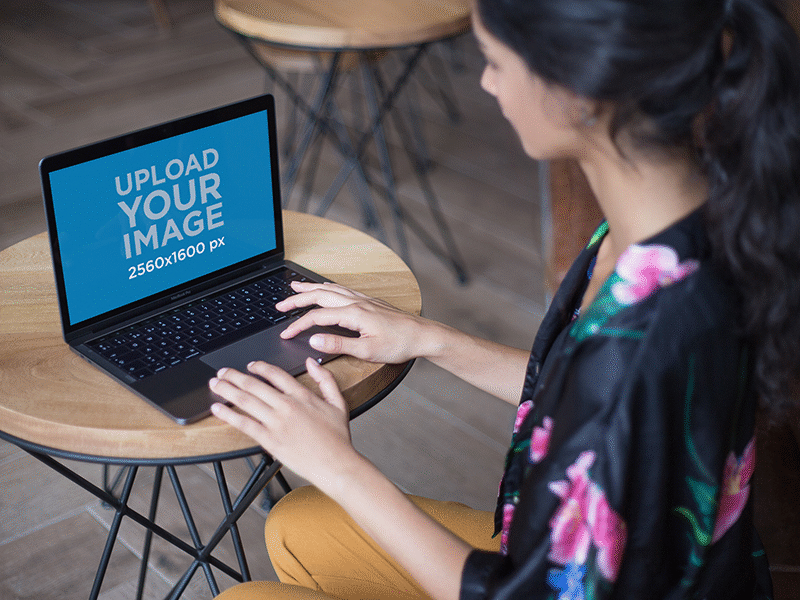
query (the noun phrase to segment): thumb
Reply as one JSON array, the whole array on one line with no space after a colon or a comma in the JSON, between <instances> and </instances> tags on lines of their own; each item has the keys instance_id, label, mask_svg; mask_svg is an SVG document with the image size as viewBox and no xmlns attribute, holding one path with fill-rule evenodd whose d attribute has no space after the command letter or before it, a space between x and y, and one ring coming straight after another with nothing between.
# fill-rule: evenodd
<instances>
[{"instance_id":1,"label":"thumb","mask_svg":"<svg viewBox=\"0 0 800 600\"><path fill-rule=\"evenodd\" d=\"M347 337L338 335L317 333L311 336L309 340L309 345L315 349L328 354L343 354L353 356L357 358L365 358L360 351L359 353L359 348L363 348L363 343L359 337Z\"/></svg>"},{"instance_id":2,"label":"thumb","mask_svg":"<svg viewBox=\"0 0 800 600\"><path fill-rule=\"evenodd\" d=\"M349 414L349 408L331 372L318 364L314 359L308 358L306 364L308 373L317 384L322 394L324 400L346 414Z\"/></svg>"}]
</instances>

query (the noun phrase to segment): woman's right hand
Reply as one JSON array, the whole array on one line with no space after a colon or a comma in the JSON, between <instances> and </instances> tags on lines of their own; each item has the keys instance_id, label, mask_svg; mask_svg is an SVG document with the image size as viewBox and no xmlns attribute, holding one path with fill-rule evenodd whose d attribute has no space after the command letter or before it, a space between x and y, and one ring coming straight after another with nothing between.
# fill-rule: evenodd
<instances>
[{"instance_id":1,"label":"woman's right hand","mask_svg":"<svg viewBox=\"0 0 800 600\"><path fill-rule=\"evenodd\" d=\"M381 300L372 298L337 284L328 283L324 284L293 282L292 287L298 293L277 304L276 309L285 312L298 308L317 306L289 325L281 334L282 338L289 339L315 325L324 326L337 325L357 333L359 337L349 337L328 333L317 333L310 337L310 345L316 349L331 354L345 354L372 362L399 364L424 355L426 329L432 322L400 310Z\"/></svg>"}]
</instances>

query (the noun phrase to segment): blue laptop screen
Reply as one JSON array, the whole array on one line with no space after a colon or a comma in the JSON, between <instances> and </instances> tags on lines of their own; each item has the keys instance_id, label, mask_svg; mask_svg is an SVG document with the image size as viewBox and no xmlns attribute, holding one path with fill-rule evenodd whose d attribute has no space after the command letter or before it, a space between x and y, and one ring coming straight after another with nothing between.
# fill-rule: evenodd
<instances>
[{"instance_id":1,"label":"blue laptop screen","mask_svg":"<svg viewBox=\"0 0 800 600\"><path fill-rule=\"evenodd\" d=\"M277 248L267 111L260 111L51 172L50 183L70 325L80 323Z\"/></svg>"}]
</instances>

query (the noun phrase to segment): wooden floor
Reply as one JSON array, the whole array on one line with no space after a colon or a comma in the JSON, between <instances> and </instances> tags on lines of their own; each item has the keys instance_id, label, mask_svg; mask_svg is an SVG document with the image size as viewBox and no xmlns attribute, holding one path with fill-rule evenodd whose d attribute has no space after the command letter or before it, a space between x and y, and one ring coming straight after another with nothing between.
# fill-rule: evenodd
<instances>
[{"instance_id":1,"label":"wooden floor","mask_svg":"<svg viewBox=\"0 0 800 600\"><path fill-rule=\"evenodd\" d=\"M210 0L166 0L174 27L159 30L146 0L4 0L0 6L0 249L45 229L36 165L44 155L262 93L267 78L240 45L214 22ZM434 52L444 61L460 107L461 121L453 122L424 88L409 89L405 99L416 105L434 165L430 177L471 277L469 286L459 286L451 272L412 235L411 262L423 290L424 314L500 342L528 348L546 304L537 167L524 156L515 137L491 98L478 87L482 60L469 35ZM406 491L433 497L459 500L482 509L492 508L514 411L513 407L478 391L420 360L401 386L377 407L353 423L355 445ZM82 598L88 596L112 514L91 496L10 444L0 442L0 599ZM133 597L143 536L137 527L124 525L100 596L105 599ZM190 465L179 469L201 531L207 531L218 517L219 497L209 469ZM151 560L146 598L162 597L188 561L157 543ZM244 516L242 529L254 578L274 577L262 546L263 508L255 507ZM397 152L395 166L403 206L423 222L430 222L423 196L408 162ZM360 227L359 211L346 188L327 216ZM183 518L167 484L158 522L178 530ZM334 153L324 150L314 200L340 166ZM134 490L135 505L144 507L153 473L144 470ZM185 598L210 598L202 575L196 576ZM100 466L75 462L76 470L99 482ZM234 488L247 473L244 463L230 464L230 479ZM342 110L358 115L357 86L352 100L342 99ZM422 65L433 73L434 63L428 58ZM285 116L286 98L276 94ZM232 584L222 576L222 588Z\"/></svg>"}]
</instances>

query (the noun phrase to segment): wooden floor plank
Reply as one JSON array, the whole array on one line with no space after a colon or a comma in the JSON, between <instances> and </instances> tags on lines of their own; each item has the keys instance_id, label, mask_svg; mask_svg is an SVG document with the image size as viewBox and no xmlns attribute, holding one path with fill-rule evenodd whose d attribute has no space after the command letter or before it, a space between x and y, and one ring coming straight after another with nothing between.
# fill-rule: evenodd
<instances>
[{"instance_id":1,"label":"wooden floor plank","mask_svg":"<svg viewBox=\"0 0 800 600\"><path fill-rule=\"evenodd\" d=\"M403 384L420 396L425 398L443 410L473 427L505 449L510 442L510 434L516 412L516 407L487 393L478 390L444 370L425 360L419 360L415 364L408 376L404 379Z\"/></svg>"},{"instance_id":2,"label":"wooden floor plank","mask_svg":"<svg viewBox=\"0 0 800 600\"><path fill-rule=\"evenodd\" d=\"M24 537L41 528L44 524L56 523L65 515L72 515L85 509L86 505L94 501L94 497L27 454L22 453L13 456L11 460L0 463L0 491L0 544L4 545ZM98 471L98 466L74 464L73 466L85 476L94 476Z\"/></svg>"},{"instance_id":3,"label":"wooden floor plank","mask_svg":"<svg viewBox=\"0 0 800 600\"><path fill-rule=\"evenodd\" d=\"M101 592L98 600L129 600L136 597L138 582L138 577L127 580L112 588ZM142 600L162 600L168 596L173 587L151 574L146 580L145 586L143 590ZM201 592L196 592L193 590L183 596L183 600L199 600L203 597Z\"/></svg>"},{"instance_id":4,"label":"wooden floor plank","mask_svg":"<svg viewBox=\"0 0 800 600\"><path fill-rule=\"evenodd\" d=\"M4 463L8 461L13 460L17 457L22 455L23 453L21 450L12 444L2 440L0 440L0 464Z\"/></svg>"},{"instance_id":5,"label":"wooden floor plank","mask_svg":"<svg viewBox=\"0 0 800 600\"><path fill-rule=\"evenodd\" d=\"M35 531L29 535L0 546L0 598L9 599L63 600L67 598L87 598L91 590L100 556L108 533L85 511L56 523ZM107 588L113 588L121 582L136 576L138 568L138 561L135 556L123 548L118 548L112 554L105 582Z\"/></svg>"},{"instance_id":6,"label":"wooden floor plank","mask_svg":"<svg viewBox=\"0 0 800 600\"><path fill-rule=\"evenodd\" d=\"M437 407L408 388L401 386L388 399L358 418L352 425L352 435L355 447L380 467L382 471L405 491L438 499L459 501L478 509L489 510L493 508L505 453L496 442L467 430L458 422L448 422Z\"/></svg>"}]
</instances>

